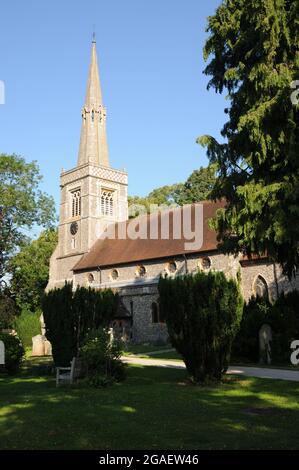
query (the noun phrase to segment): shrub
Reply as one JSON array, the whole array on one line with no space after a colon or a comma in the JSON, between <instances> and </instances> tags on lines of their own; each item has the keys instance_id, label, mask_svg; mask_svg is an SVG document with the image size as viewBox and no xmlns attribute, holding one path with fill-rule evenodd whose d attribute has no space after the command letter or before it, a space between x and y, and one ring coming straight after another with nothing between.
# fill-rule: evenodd
<instances>
[{"instance_id":1,"label":"shrub","mask_svg":"<svg viewBox=\"0 0 299 470\"><path fill-rule=\"evenodd\" d=\"M23 346L19 338L16 336L11 335L7 333L0 333L0 341L3 341L5 346L5 369L8 373L12 373L16 372L19 368L25 353Z\"/></svg>"},{"instance_id":2,"label":"shrub","mask_svg":"<svg viewBox=\"0 0 299 470\"><path fill-rule=\"evenodd\" d=\"M299 292L295 290L286 294L282 293L274 303L270 304L267 299L253 298L245 305L242 319L239 331L233 343L232 354L235 360L258 362L260 358L259 355L259 331L262 325L266 323L270 325L272 329L272 334L271 351L272 361L276 363L282 363L289 362L291 350L290 345L293 340L299 338L299 313L298 309L299 301Z\"/></svg>"},{"instance_id":3,"label":"shrub","mask_svg":"<svg viewBox=\"0 0 299 470\"><path fill-rule=\"evenodd\" d=\"M273 339L271 347L273 361L278 363L289 362L291 352L290 345L293 340L299 339L299 313L298 309L299 301L299 292L295 290L286 294L282 293L271 308L271 324L273 331Z\"/></svg>"},{"instance_id":4,"label":"shrub","mask_svg":"<svg viewBox=\"0 0 299 470\"><path fill-rule=\"evenodd\" d=\"M74 356L77 356L78 351L84 340L88 332L101 326L106 327L115 315L118 305L118 296L110 290L95 290L90 288L78 287L74 292L71 283L66 283L63 288L51 290L43 297L42 305L46 330L46 337L51 343L54 362L56 366L68 366Z\"/></svg>"},{"instance_id":5,"label":"shrub","mask_svg":"<svg viewBox=\"0 0 299 470\"><path fill-rule=\"evenodd\" d=\"M256 298L252 297L247 304L244 304L243 314L239 330L233 342L232 349L232 356L234 360L257 362L259 361L259 331L262 325L266 323L271 325L271 305L268 300L258 297Z\"/></svg>"},{"instance_id":6,"label":"shrub","mask_svg":"<svg viewBox=\"0 0 299 470\"><path fill-rule=\"evenodd\" d=\"M32 347L32 337L37 335L41 333L41 325L39 319L41 312L36 312L34 313L28 310L23 310L20 316L16 318L15 322L14 327L24 347Z\"/></svg>"},{"instance_id":7,"label":"shrub","mask_svg":"<svg viewBox=\"0 0 299 470\"><path fill-rule=\"evenodd\" d=\"M90 332L87 337L84 344L80 350L80 355L87 366L88 374L88 380L91 386L97 387L109 385L115 381L122 381L125 377L125 367L120 359L122 351L121 346L121 342L115 339L111 339L107 329L98 329Z\"/></svg>"},{"instance_id":8,"label":"shrub","mask_svg":"<svg viewBox=\"0 0 299 470\"><path fill-rule=\"evenodd\" d=\"M161 313L166 319L170 340L172 344L182 356L189 374L195 382L219 381L228 366L232 341L238 329L242 314L243 302L238 285L234 280L227 280L223 272L211 272L207 274L200 272L195 275L188 275L175 278L160 278L159 284L160 304Z\"/></svg>"}]
</instances>

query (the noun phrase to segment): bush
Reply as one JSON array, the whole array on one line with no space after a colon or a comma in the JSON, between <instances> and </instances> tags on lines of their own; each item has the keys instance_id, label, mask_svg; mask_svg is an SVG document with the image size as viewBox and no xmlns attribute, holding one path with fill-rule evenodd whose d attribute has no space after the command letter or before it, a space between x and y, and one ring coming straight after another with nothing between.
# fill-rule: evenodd
<instances>
[{"instance_id":1,"label":"bush","mask_svg":"<svg viewBox=\"0 0 299 470\"><path fill-rule=\"evenodd\" d=\"M273 331L273 339L271 347L272 351L272 357L274 362L279 363L290 362L290 356L291 352L290 345L293 340L299 339L299 312L298 308L299 304L299 292L295 290L286 294L282 293L271 308L271 324Z\"/></svg>"},{"instance_id":2,"label":"bush","mask_svg":"<svg viewBox=\"0 0 299 470\"><path fill-rule=\"evenodd\" d=\"M43 298L42 305L46 330L46 337L51 343L54 362L56 366L68 366L74 356L77 356L78 351L89 331L107 326L115 315L118 305L118 296L110 290L95 290L90 288L78 287L74 292L71 283L66 283L63 288L51 290Z\"/></svg>"},{"instance_id":3,"label":"bush","mask_svg":"<svg viewBox=\"0 0 299 470\"><path fill-rule=\"evenodd\" d=\"M195 275L188 275L175 278L160 278L159 284L160 304L161 315L165 316L171 343L182 356L189 374L195 383L213 381L219 381L228 366L232 341L238 329L242 314L243 302L238 285L235 281L226 279L225 275L221 272L211 272L207 274L200 272Z\"/></svg>"},{"instance_id":4,"label":"bush","mask_svg":"<svg viewBox=\"0 0 299 470\"><path fill-rule=\"evenodd\" d=\"M268 300L259 298L251 298L249 302L244 306L244 312L239 331L233 343L232 353L234 360L257 362L259 361L259 331L262 325L266 323L270 325L272 329L271 354L273 363L289 363L291 354L290 345L292 341L299 338L299 313L298 309L299 301L299 292L295 290L286 294L282 293L272 306Z\"/></svg>"},{"instance_id":5,"label":"bush","mask_svg":"<svg viewBox=\"0 0 299 470\"><path fill-rule=\"evenodd\" d=\"M15 321L14 327L24 347L32 347L32 337L37 335L41 333L41 326L39 318L41 314L41 312L34 313L28 310L23 310L20 315Z\"/></svg>"},{"instance_id":6,"label":"bush","mask_svg":"<svg viewBox=\"0 0 299 470\"><path fill-rule=\"evenodd\" d=\"M87 337L85 342L80 351L80 355L87 366L89 384L95 387L104 386L111 384L115 381L122 381L125 377L125 367L120 359L122 351L121 346L121 342L115 339L111 340L109 333L105 328L91 331Z\"/></svg>"},{"instance_id":7,"label":"bush","mask_svg":"<svg viewBox=\"0 0 299 470\"><path fill-rule=\"evenodd\" d=\"M242 361L257 362L259 361L259 331L262 325L266 323L271 325L271 305L268 300L258 297L256 298L252 297L247 304L244 304L243 314L239 330L233 342L232 349L232 356L234 360Z\"/></svg>"},{"instance_id":8,"label":"bush","mask_svg":"<svg viewBox=\"0 0 299 470\"><path fill-rule=\"evenodd\" d=\"M7 333L0 333L0 341L3 341L5 346L5 369L8 373L12 373L16 372L19 368L25 353L23 346L19 338L16 336L11 335Z\"/></svg>"}]
</instances>

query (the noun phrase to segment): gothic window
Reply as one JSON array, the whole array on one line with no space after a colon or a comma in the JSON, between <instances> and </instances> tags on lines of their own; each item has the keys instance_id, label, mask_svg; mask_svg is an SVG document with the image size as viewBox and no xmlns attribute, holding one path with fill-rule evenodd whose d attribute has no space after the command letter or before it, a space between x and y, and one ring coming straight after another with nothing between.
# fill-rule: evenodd
<instances>
[{"instance_id":1,"label":"gothic window","mask_svg":"<svg viewBox=\"0 0 299 470\"><path fill-rule=\"evenodd\" d=\"M102 190L101 195L101 214L104 215L109 216L113 216L114 210L114 192L109 190Z\"/></svg>"},{"instance_id":2,"label":"gothic window","mask_svg":"<svg viewBox=\"0 0 299 470\"><path fill-rule=\"evenodd\" d=\"M76 217L81 215L81 190L79 189L76 190L71 192L71 203L72 217Z\"/></svg>"},{"instance_id":3,"label":"gothic window","mask_svg":"<svg viewBox=\"0 0 299 470\"><path fill-rule=\"evenodd\" d=\"M94 275L91 273L89 273L88 276L88 280L89 284L92 284L94 281Z\"/></svg>"},{"instance_id":4,"label":"gothic window","mask_svg":"<svg viewBox=\"0 0 299 470\"><path fill-rule=\"evenodd\" d=\"M258 275L254 282L253 289L254 295L257 297L268 299L269 298L268 287L266 282L264 278L260 275Z\"/></svg>"}]
</instances>

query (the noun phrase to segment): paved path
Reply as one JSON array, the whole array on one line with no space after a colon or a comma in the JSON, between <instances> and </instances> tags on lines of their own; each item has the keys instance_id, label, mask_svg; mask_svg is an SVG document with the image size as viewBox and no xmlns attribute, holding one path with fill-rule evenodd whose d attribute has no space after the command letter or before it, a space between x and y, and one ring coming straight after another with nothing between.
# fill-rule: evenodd
<instances>
[{"instance_id":1,"label":"paved path","mask_svg":"<svg viewBox=\"0 0 299 470\"><path fill-rule=\"evenodd\" d=\"M295 371L283 369L262 368L256 367L232 366L228 370L227 374L232 374L249 376L263 378L277 379L293 381L299 381L299 371ZM170 368L183 369L185 368L183 361L179 360L149 359L130 356L125 356L121 358L125 362L129 364L137 364L145 366L153 366Z\"/></svg>"}]
</instances>

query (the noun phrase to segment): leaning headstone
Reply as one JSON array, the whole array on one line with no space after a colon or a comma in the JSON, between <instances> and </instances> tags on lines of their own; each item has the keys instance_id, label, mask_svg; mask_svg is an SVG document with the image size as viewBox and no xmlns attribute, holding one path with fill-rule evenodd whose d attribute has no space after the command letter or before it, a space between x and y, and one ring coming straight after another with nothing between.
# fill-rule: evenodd
<instances>
[{"instance_id":1,"label":"leaning headstone","mask_svg":"<svg viewBox=\"0 0 299 470\"><path fill-rule=\"evenodd\" d=\"M44 356L45 354L45 340L43 335L37 335L33 337L32 338L32 356Z\"/></svg>"},{"instance_id":2,"label":"leaning headstone","mask_svg":"<svg viewBox=\"0 0 299 470\"><path fill-rule=\"evenodd\" d=\"M271 364L271 352L272 330L270 326L271 325L266 324L265 324L260 328L259 335L259 342L260 362L262 363Z\"/></svg>"},{"instance_id":3,"label":"leaning headstone","mask_svg":"<svg viewBox=\"0 0 299 470\"><path fill-rule=\"evenodd\" d=\"M51 343L47 340L44 340L44 352L45 356L51 356L52 354L52 347Z\"/></svg>"}]
</instances>

